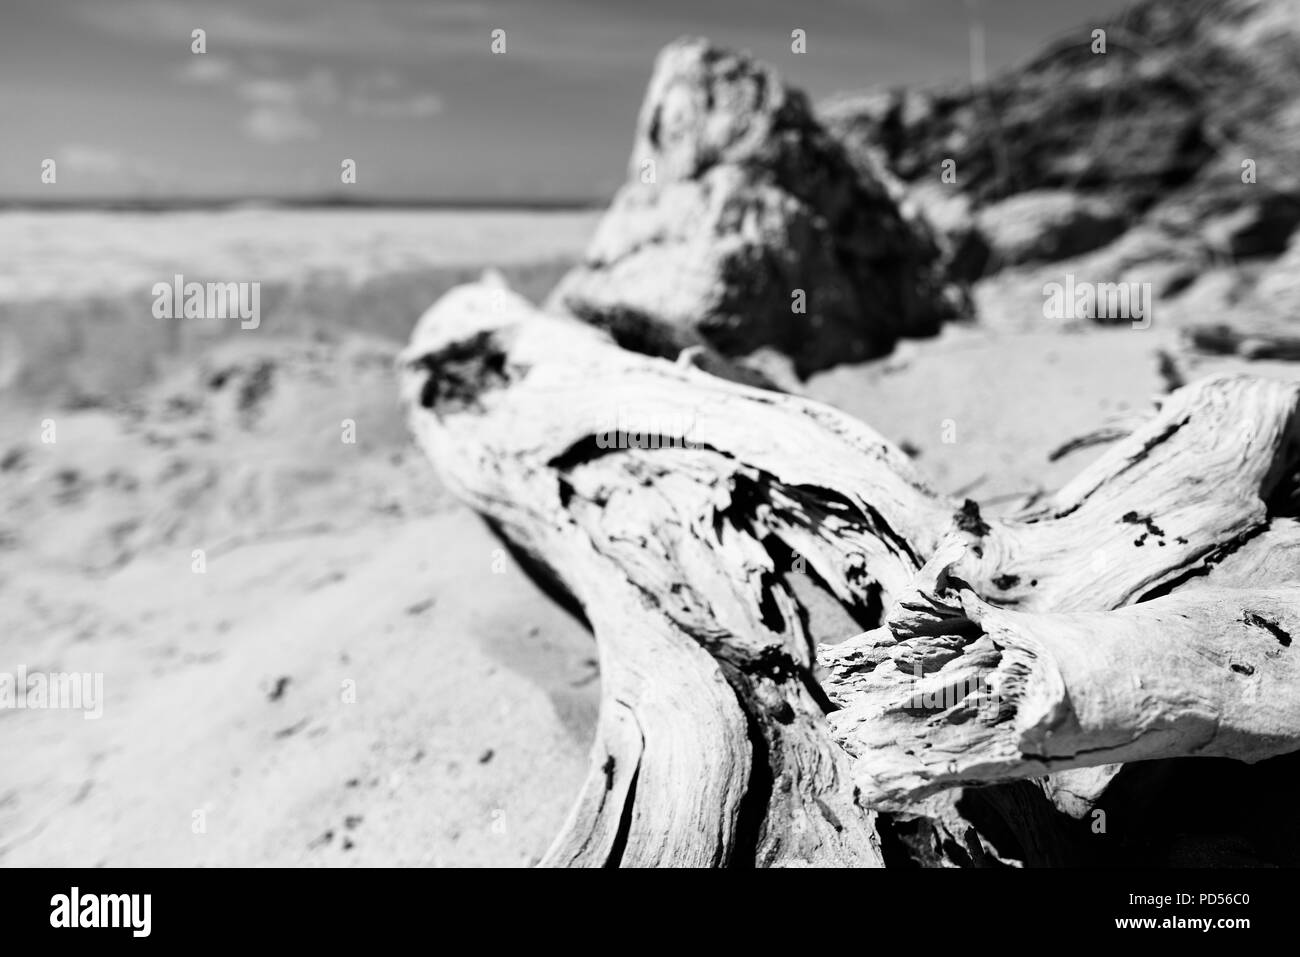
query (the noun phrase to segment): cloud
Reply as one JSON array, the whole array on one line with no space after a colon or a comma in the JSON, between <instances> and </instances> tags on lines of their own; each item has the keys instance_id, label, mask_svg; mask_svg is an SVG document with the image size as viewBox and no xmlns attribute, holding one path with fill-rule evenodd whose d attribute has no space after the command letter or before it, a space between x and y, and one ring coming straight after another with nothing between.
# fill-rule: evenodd
<instances>
[{"instance_id":1,"label":"cloud","mask_svg":"<svg viewBox=\"0 0 1300 957\"><path fill-rule=\"evenodd\" d=\"M59 160L65 168L82 174L101 175L111 175L122 172L126 167L126 161L123 155L113 150L82 144L71 144L62 148L59 153Z\"/></svg>"},{"instance_id":2,"label":"cloud","mask_svg":"<svg viewBox=\"0 0 1300 957\"><path fill-rule=\"evenodd\" d=\"M360 115L382 118L423 118L432 116L442 112L443 102L436 94L426 93L419 93L389 98L355 97L348 100L349 110Z\"/></svg>"},{"instance_id":3,"label":"cloud","mask_svg":"<svg viewBox=\"0 0 1300 957\"><path fill-rule=\"evenodd\" d=\"M226 82L234 76L235 64L230 59L208 54L192 54L184 67L180 70L179 75L182 81L201 84L217 84Z\"/></svg>"},{"instance_id":4,"label":"cloud","mask_svg":"<svg viewBox=\"0 0 1300 957\"><path fill-rule=\"evenodd\" d=\"M150 159L106 147L87 143L70 143L59 148L53 155L57 162L59 173L68 183L83 187L115 186L124 189L150 188L171 183L174 178Z\"/></svg>"},{"instance_id":5,"label":"cloud","mask_svg":"<svg viewBox=\"0 0 1300 957\"><path fill-rule=\"evenodd\" d=\"M340 108L359 116L384 119L419 119L436 115L444 109L441 97L429 91L408 88L398 74L390 70L379 70L344 82L331 70L320 67L300 76L247 76L230 83L236 95L253 106L243 123L244 132L251 138L263 143L280 143L316 138L321 130L310 114Z\"/></svg>"},{"instance_id":6,"label":"cloud","mask_svg":"<svg viewBox=\"0 0 1300 957\"><path fill-rule=\"evenodd\" d=\"M59 164L65 170L84 177L105 179L139 175L146 171L146 165L142 161L130 158L118 151L86 144L70 144L63 147L57 154Z\"/></svg>"},{"instance_id":7,"label":"cloud","mask_svg":"<svg viewBox=\"0 0 1300 957\"><path fill-rule=\"evenodd\" d=\"M392 70L382 69L356 78L349 88L346 103L349 110L358 115L381 118L418 118L432 116L442 111L443 103L441 97L429 91L408 89L401 76Z\"/></svg>"},{"instance_id":8,"label":"cloud","mask_svg":"<svg viewBox=\"0 0 1300 957\"><path fill-rule=\"evenodd\" d=\"M653 7L621 6L619 22L593 15L589 0L550 0L546 7L533 0L318 0L78 0L72 14L100 32L188 48L192 29L204 28L210 53L263 51L314 56L339 56L418 65L432 58L489 56L492 30L507 29L511 58L551 64L616 67L625 66L629 39L640 29L657 30L662 18Z\"/></svg>"},{"instance_id":9,"label":"cloud","mask_svg":"<svg viewBox=\"0 0 1300 957\"><path fill-rule=\"evenodd\" d=\"M257 104L271 106L288 106L298 104L301 98L299 90L295 84L285 80L262 78L243 81L238 85L237 92L241 98Z\"/></svg>"},{"instance_id":10,"label":"cloud","mask_svg":"<svg viewBox=\"0 0 1300 957\"><path fill-rule=\"evenodd\" d=\"M241 127L246 136L255 141L268 144L279 144L314 139L320 136L320 126L309 115L308 108L323 109L337 105L342 95L337 77L328 69L318 68L301 77L253 76L240 79L233 84L236 95L253 106L244 119Z\"/></svg>"},{"instance_id":11,"label":"cloud","mask_svg":"<svg viewBox=\"0 0 1300 957\"><path fill-rule=\"evenodd\" d=\"M242 125L243 131L247 137L255 141L276 145L290 142L315 139L320 135L320 127L295 106L277 105L262 105L256 107L245 116Z\"/></svg>"},{"instance_id":12,"label":"cloud","mask_svg":"<svg viewBox=\"0 0 1300 957\"><path fill-rule=\"evenodd\" d=\"M432 116L442 112L444 101L436 94L428 91L407 89L398 75L390 71L380 71L360 78L350 86L346 99L347 108L354 114L379 118L419 118Z\"/></svg>"},{"instance_id":13,"label":"cloud","mask_svg":"<svg viewBox=\"0 0 1300 957\"><path fill-rule=\"evenodd\" d=\"M344 77L331 68L319 66L298 75L286 74L276 59L260 53L246 53L234 58L210 54L192 55L177 72L182 81L224 90L250 106L240 125L245 136L259 143L278 144L318 138L322 131L321 115L337 109L365 119L414 120L435 116L443 111L444 100L431 90L408 86L401 73L387 67Z\"/></svg>"},{"instance_id":14,"label":"cloud","mask_svg":"<svg viewBox=\"0 0 1300 957\"><path fill-rule=\"evenodd\" d=\"M238 94L245 100L264 105L311 105L323 107L333 106L338 103L341 95L339 80L330 70L318 68L303 76L294 78L280 76L270 77L254 77L240 81L237 87Z\"/></svg>"},{"instance_id":15,"label":"cloud","mask_svg":"<svg viewBox=\"0 0 1300 957\"><path fill-rule=\"evenodd\" d=\"M359 3L354 0L161 0L84 0L73 8L78 17L101 31L171 43L181 40L188 46L191 30L201 27L206 30L210 50L221 44L227 49L256 49L354 55L425 57L429 55L487 49L489 26L522 0L493 0L496 11L483 7L483 0L442 0L432 9L419 0L391 0L381 3Z\"/></svg>"}]
</instances>

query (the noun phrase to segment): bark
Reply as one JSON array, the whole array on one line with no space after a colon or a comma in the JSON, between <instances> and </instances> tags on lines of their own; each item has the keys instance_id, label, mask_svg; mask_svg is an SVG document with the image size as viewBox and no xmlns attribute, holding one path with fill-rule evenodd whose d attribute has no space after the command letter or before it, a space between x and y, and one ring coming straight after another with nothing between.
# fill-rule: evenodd
<instances>
[{"instance_id":1,"label":"bark","mask_svg":"<svg viewBox=\"0 0 1300 957\"><path fill-rule=\"evenodd\" d=\"M819 403L718 378L690 365L629 352L596 328L538 311L506 290L480 285L454 289L421 319L402 363L413 432L446 483L582 607L600 646L603 706L587 782L546 863L564 865L881 864L883 838L908 818L925 822L940 859L996 857L989 843L953 810L952 794L916 801L945 788L1012 781L1071 767L1046 785L1076 810L1100 794L1115 762L1187 754L1226 754L1246 761L1293 749L1300 740L1300 716L1278 699L1297 698L1292 652L1269 627L1293 634L1297 447L1297 387L1250 377L1204 379L1166 397L1160 411L1032 513L998 521L931 489L904 453L864 424ZM1005 694L1012 711L966 722L897 710L896 697L962 677L982 680ZM1024 806L1024 791L982 791L994 805ZM1116 684L1129 666L1142 687ZM817 644L864 632L836 649ZM919 752L952 751L945 764Z\"/></svg>"}]
</instances>

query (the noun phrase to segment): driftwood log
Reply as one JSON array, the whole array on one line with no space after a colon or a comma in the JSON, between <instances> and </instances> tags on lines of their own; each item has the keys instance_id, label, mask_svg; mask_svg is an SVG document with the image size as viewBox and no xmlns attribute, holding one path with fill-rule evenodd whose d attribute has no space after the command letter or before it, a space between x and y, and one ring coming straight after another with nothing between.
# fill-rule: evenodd
<instances>
[{"instance_id":1,"label":"driftwood log","mask_svg":"<svg viewBox=\"0 0 1300 957\"><path fill-rule=\"evenodd\" d=\"M1300 749L1300 582L1300 388L1251 376L1203 379L1166 396L1155 414L1031 512L999 521L931 489L906 454L861 422L817 402L729 381L689 364L626 351L598 328L544 313L502 287L484 283L454 289L423 316L402 359L404 395L417 439L453 492L486 517L548 584L583 613L599 644L603 702L589 772L572 813L543 863L554 865L881 865L894 821L912 817L963 848L963 861L996 855L958 808L954 796L975 787L1034 843L1048 797L1077 818L1102 796L1121 763L1184 756L1226 756L1250 762ZM1037 806L1024 808L1024 779L1036 779Z\"/></svg>"}]
</instances>

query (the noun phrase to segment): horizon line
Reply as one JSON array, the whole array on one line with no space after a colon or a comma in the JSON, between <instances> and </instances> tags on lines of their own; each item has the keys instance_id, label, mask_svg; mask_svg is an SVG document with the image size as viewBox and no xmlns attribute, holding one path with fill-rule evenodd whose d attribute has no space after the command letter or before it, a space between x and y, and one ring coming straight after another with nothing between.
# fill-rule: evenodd
<instances>
[{"instance_id":1,"label":"horizon line","mask_svg":"<svg viewBox=\"0 0 1300 957\"><path fill-rule=\"evenodd\" d=\"M168 197L106 197L84 196L53 198L0 196L0 212L21 211L83 210L129 212L160 212L188 209L212 211L245 207L295 208L335 208L376 209L385 208L491 210L496 209L559 210L598 210L609 206L610 198L586 197L387 197L380 196L348 197L331 194L292 196L200 196Z\"/></svg>"}]
</instances>

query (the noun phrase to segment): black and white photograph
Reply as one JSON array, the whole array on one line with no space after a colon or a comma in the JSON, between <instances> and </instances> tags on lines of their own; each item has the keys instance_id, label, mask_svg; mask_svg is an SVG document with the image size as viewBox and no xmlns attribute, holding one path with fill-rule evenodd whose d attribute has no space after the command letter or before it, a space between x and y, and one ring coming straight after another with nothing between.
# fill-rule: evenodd
<instances>
[{"instance_id":1,"label":"black and white photograph","mask_svg":"<svg viewBox=\"0 0 1300 957\"><path fill-rule=\"evenodd\" d=\"M963 895L1032 870L1043 888L1086 869L1114 885L1085 918L1117 939L1154 927L1230 936L1264 924L1235 875L1300 865L1300 270L1300 0L0 0L0 867L16 886L61 874L23 922L142 938L167 919L161 894L204 871L221 886L287 882L274 871L380 871L407 886L413 869L862 869L865 894L890 893L866 871L912 872L909 895L954 869Z\"/></svg>"}]
</instances>

